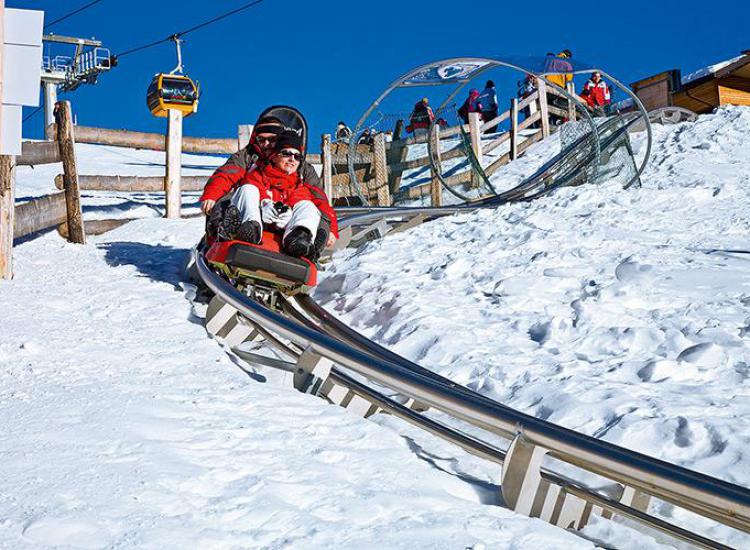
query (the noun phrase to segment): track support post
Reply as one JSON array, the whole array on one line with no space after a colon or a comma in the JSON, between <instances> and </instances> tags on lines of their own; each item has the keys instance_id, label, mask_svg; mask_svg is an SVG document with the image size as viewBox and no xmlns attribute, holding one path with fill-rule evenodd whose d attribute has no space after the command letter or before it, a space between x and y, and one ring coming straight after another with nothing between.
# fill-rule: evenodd
<instances>
[{"instance_id":1,"label":"track support post","mask_svg":"<svg viewBox=\"0 0 750 550\"><path fill-rule=\"evenodd\" d=\"M245 342L259 340L263 338L256 329L247 321L241 317L236 309L222 300L218 296L214 296L209 303L206 311L205 320L205 327L208 333L217 338L222 340L224 344L230 348L234 348Z\"/></svg>"},{"instance_id":2,"label":"track support post","mask_svg":"<svg viewBox=\"0 0 750 550\"><path fill-rule=\"evenodd\" d=\"M588 517L587 503L580 498L568 493L561 487L542 479L541 472L542 463L548 451L527 441L522 434L518 434L511 444L503 466L501 481L503 499L510 508L519 513L532 517L537 517L559 527L579 529L584 526L584 517Z\"/></svg>"},{"instance_id":3,"label":"track support post","mask_svg":"<svg viewBox=\"0 0 750 550\"><path fill-rule=\"evenodd\" d=\"M324 383L328 379L333 364L330 360L316 353L308 346L299 358L294 372L293 381L294 387L300 392L318 395Z\"/></svg>"}]
</instances>

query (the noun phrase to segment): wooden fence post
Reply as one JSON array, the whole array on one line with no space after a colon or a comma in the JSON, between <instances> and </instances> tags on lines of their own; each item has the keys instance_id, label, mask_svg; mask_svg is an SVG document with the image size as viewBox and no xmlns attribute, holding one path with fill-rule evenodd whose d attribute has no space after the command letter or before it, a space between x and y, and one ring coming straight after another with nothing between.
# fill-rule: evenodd
<instances>
[{"instance_id":1,"label":"wooden fence post","mask_svg":"<svg viewBox=\"0 0 750 550\"><path fill-rule=\"evenodd\" d=\"M510 133L510 145L509 156L510 160L514 160L517 158L518 148L518 102L517 98L511 98L510 117L511 124Z\"/></svg>"},{"instance_id":2,"label":"wooden fence post","mask_svg":"<svg viewBox=\"0 0 750 550\"><path fill-rule=\"evenodd\" d=\"M481 141L482 132L481 125L482 127L481 114L476 112L474 113L469 113L469 121L470 139L471 147L477 162L481 168L483 162L482 139ZM471 187L476 188L480 187L482 181L480 176L473 170L472 171Z\"/></svg>"},{"instance_id":3,"label":"wooden fence post","mask_svg":"<svg viewBox=\"0 0 750 550\"><path fill-rule=\"evenodd\" d=\"M430 146L434 154L434 158L436 166L431 168L431 203L433 207L438 207L442 206L442 187L441 182L438 176L438 172L442 170L441 163L442 162L440 148L440 125L435 124L430 136Z\"/></svg>"},{"instance_id":4,"label":"wooden fence post","mask_svg":"<svg viewBox=\"0 0 750 550\"><path fill-rule=\"evenodd\" d=\"M332 183L333 171L333 167L331 145L331 134L323 134L321 137L321 156L323 189L331 202L333 202L333 187Z\"/></svg>"},{"instance_id":5,"label":"wooden fence post","mask_svg":"<svg viewBox=\"0 0 750 550\"><path fill-rule=\"evenodd\" d=\"M238 125L238 151L243 149L249 144L252 133L254 126L246 124Z\"/></svg>"},{"instance_id":6,"label":"wooden fence post","mask_svg":"<svg viewBox=\"0 0 750 550\"><path fill-rule=\"evenodd\" d=\"M381 131L375 134L373 142L373 167L375 179L375 186L377 194L378 206L391 206L391 201L390 192L388 184L388 173L386 157L385 136Z\"/></svg>"},{"instance_id":7,"label":"wooden fence post","mask_svg":"<svg viewBox=\"0 0 750 550\"><path fill-rule=\"evenodd\" d=\"M542 80L538 78L537 84L538 98L540 109L540 120L542 132L542 139L550 136L550 129L548 108L546 88L546 83Z\"/></svg>"},{"instance_id":8,"label":"wooden fence post","mask_svg":"<svg viewBox=\"0 0 750 550\"><path fill-rule=\"evenodd\" d=\"M85 244L85 232L81 206L79 185L76 161L74 131L72 119L71 105L69 101L61 101L56 104L54 113L56 121L57 133L57 140L64 173L63 182L66 204L69 241L76 243Z\"/></svg>"},{"instance_id":9,"label":"wooden fence post","mask_svg":"<svg viewBox=\"0 0 750 550\"><path fill-rule=\"evenodd\" d=\"M576 106L574 100L568 100L568 118L571 122L576 120ZM576 93L575 92L575 85L573 81L566 83L566 89L570 95L575 97Z\"/></svg>"},{"instance_id":10,"label":"wooden fence post","mask_svg":"<svg viewBox=\"0 0 750 550\"><path fill-rule=\"evenodd\" d=\"M14 156L0 155L0 278L5 279L12 279L13 275L13 263L12 259L14 231L15 178Z\"/></svg>"},{"instance_id":11,"label":"wooden fence post","mask_svg":"<svg viewBox=\"0 0 750 550\"><path fill-rule=\"evenodd\" d=\"M166 206L166 218L180 218L181 214L181 163L182 141L182 122L183 116L182 112L176 109L168 109L168 128L166 148L166 173L165 184Z\"/></svg>"}]
</instances>

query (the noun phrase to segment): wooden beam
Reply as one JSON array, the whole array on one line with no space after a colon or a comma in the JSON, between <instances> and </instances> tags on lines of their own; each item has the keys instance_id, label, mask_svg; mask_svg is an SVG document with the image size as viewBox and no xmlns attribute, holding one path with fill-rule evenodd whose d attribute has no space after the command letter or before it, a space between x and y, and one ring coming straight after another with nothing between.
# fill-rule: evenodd
<instances>
[{"instance_id":1,"label":"wooden beam","mask_svg":"<svg viewBox=\"0 0 750 550\"><path fill-rule=\"evenodd\" d=\"M16 166L34 166L61 162L60 151L57 143L53 141L45 141L43 142L22 142L22 155L16 158Z\"/></svg>"},{"instance_id":2,"label":"wooden beam","mask_svg":"<svg viewBox=\"0 0 750 550\"><path fill-rule=\"evenodd\" d=\"M79 189L83 191L105 191L129 193L163 193L165 189L164 177L160 176L110 176L88 175L79 175ZM181 192L199 192L204 189L208 176L181 176ZM55 178L55 184L58 189L63 189L63 176L58 174Z\"/></svg>"},{"instance_id":3,"label":"wooden beam","mask_svg":"<svg viewBox=\"0 0 750 550\"><path fill-rule=\"evenodd\" d=\"M116 219L94 220L87 220L85 225L86 235L100 235L122 226L138 218L130 218L128 219ZM69 239L67 224L64 223L59 225L57 229L59 234L65 239Z\"/></svg>"},{"instance_id":4,"label":"wooden beam","mask_svg":"<svg viewBox=\"0 0 750 550\"><path fill-rule=\"evenodd\" d=\"M434 207L438 207L442 206L442 185L439 177L442 173L442 169L441 165L442 161L440 151L440 141L439 137L440 131L440 127L435 124L430 136L430 146L434 152L435 162L436 166L431 166L431 205Z\"/></svg>"},{"instance_id":5,"label":"wooden beam","mask_svg":"<svg viewBox=\"0 0 750 550\"><path fill-rule=\"evenodd\" d=\"M82 126L75 126L75 138L78 143L98 144L161 151L166 151L166 136L162 134ZM238 150L238 140L234 138L212 138L184 137L182 143L182 151L186 153L221 154L232 154Z\"/></svg>"},{"instance_id":6,"label":"wooden beam","mask_svg":"<svg viewBox=\"0 0 750 550\"><path fill-rule=\"evenodd\" d=\"M494 127L498 125L510 117L510 111L505 111L489 121L482 123L481 127L482 133L489 128Z\"/></svg>"},{"instance_id":7,"label":"wooden beam","mask_svg":"<svg viewBox=\"0 0 750 550\"><path fill-rule=\"evenodd\" d=\"M523 110L523 109L531 104L531 103L536 101L540 94L538 90L526 97L519 101L517 107L519 111Z\"/></svg>"},{"instance_id":8,"label":"wooden beam","mask_svg":"<svg viewBox=\"0 0 750 550\"><path fill-rule=\"evenodd\" d=\"M0 155L0 279L13 279L13 249L15 206L15 170L13 156Z\"/></svg>"},{"instance_id":9,"label":"wooden beam","mask_svg":"<svg viewBox=\"0 0 750 550\"><path fill-rule=\"evenodd\" d=\"M70 237L69 241L85 245L85 233L80 198L80 192L78 184L78 175L77 171L71 106L69 101L60 101L55 106L55 115L57 130L57 141L63 166L64 175L63 179L65 199L66 203L68 228Z\"/></svg>"},{"instance_id":10,"label":"wooden beam","mask_svg":"<svg viewBox=\"0 0 750 550\"><path fill-rule=\"evenodd\" d=\"M568 112L567 117L569 121L575 121L577 117L576 116L576 105L575 101L568 99ZM568 92L571 96L576 97L575 87L575 83L571 81L566 84L566 88Z\"/></svg>"},{"instance_id":11,"label":"wooden beam","mask_svg":"<svg viewBox=\"0 0 750 550\"><path fill-rule=\"evenodd\" d=\"M501 145L510 138L510 133L511 132L507 131L498 136L498 137L489 143L484 145L483 152L485 155L491 152Z\"/></svg>"},{"instance_id":12,"label":"wooden beam","mask_svg":"<svg viewBox=\"0 0 750 550\"><path fill-rule=\"evenodd\" d=\"M57 192L46 196L38 197L16 206L15 211L15 221L14 226L16 239L66 223L67 219L67 213L65 196L65 192Z\"/></svg>"},{"instance_id":13,"label":"wooden beam","mask_svg":"<svg viewBox=\"0 0 750 550\"><path fill-rule=\"evenodd\" d=\"M537 79L539 109L540 115L542 134L543 138L549 137L550 133L549 114L546 89L547 90L546 84L542 79Z\"/></svg>"},{"instance_id":14,"label":"wooden beam","mask_svg":"<svg viewBox=\"0 0 750 550\"><path fill-rule=\"evenodd\" d=\"M532 116L528 117L522 122L518 126L518 130L519 132L526 129L532 124L540 120L542 114L538 111L532 115Z\"/></svg>"},{"instance_id":15,"label":"wooden beam","mask_svg":"<svg viewBox=\"0 0 750 550\"><path fill-rule=\"evenodd\" d=\"M477 163L481 168L483 161L481 119L481 113L469 113L470 142L472 151L475 157ZM479 188L482 183L482 177L472 169L472 187Z\"/></svg>"},{"instance_id":16,"label":"wooden beam","mask_svg":"<svg viewBox=\"0 0 750 550\"><path fill-rule=\"evenodd\" d=\"M173 219L181 218L181 164L182 142L182 126L183 116L182 112L176 109L168 109L168 124L166 162L165 192L166 208L165 217Z\"/></svg>"},{"instance_id":17,"label":"wooden beam","mask_svg":"<svg viewBox=\"0 0 750 550\"><path fill-rule=\"evenodd\" d=\"M379 206L391 206L391 200L390 191L388 185L388 170L386 157L385 138L385 133L379 132L375 134L373 141L373 155L374 159L373 166L375 175L374 190L377 195L377 201Z\"/></svg>"}]
</instances>

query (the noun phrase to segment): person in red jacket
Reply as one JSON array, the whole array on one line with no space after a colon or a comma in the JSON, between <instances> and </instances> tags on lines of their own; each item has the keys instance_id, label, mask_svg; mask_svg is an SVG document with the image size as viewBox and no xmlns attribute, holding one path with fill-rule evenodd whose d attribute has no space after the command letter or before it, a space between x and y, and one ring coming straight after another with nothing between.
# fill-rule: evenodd
<instances>
[{"instance_id":1,"label":"person in red jacket","mask_svg":"<svg viewBox=\"0 0 750 550\"><path fill-rule=\"evenodd\" d=\"M610 91L606 82L601 78L601 74L598 72L593 72L591 78L586 83L580 95L592 109L601 109L611 103Z\"/></svg>"},{"instance_id":2,"label":"person in red jacket","mask_svg":"<svg viewBox=\"0 0 750 550\"><path fill-rule=\"evenodd\" d=\"M339 236L336 215L323 191L305 182L297 170L303 159L303 140L295 131L285 130L279 135L267 165L260 165L246 173L234 191L222 224L224 232L228 237L255 244L260 243L263 228L282 232L282 249L289 255L298 257L304 256L315 261L325 246L331 246ZM326 219L327 224L321 224L322 217ZM327 227L330 223L330 235Z\"/></svg>"},{"instance_id":3,"label":"person in red jacket","mask_svg":"<svg viewBox=\"0 0 750 550\"><path fill-rule=\"evenodd\" d=\"M273 151L278 135L285 129L281 120L273 116L262 116L254 126L248 145L230 157L225 164L216 169L206 184L206 189L200 199L202 212L208 216L218 201L235 186L243 178L247 171L252 169L256 164L266 163ZM301 167L300 172L307 183L322 189L322 184L313 167L305 161ZM219 212L215 212L216 216L220 218Z\"/></svg>"}]
</instances>

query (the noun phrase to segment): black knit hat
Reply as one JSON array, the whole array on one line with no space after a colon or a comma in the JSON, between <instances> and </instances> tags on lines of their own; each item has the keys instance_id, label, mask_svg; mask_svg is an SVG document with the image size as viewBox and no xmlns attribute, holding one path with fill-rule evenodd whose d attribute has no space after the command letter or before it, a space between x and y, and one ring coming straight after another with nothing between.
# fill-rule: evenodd
<instances>
[{"instance_id":1,"label":"black knit hat","mask_svg":"<svg viewBox=\"0 0 750 550\"><path fill-rule=\"evenodd\" d=\"M302 136L291 130L284 130L277 139L274 150L278 152L286 148L292 148L302 152L304 151L304 144Z\"/></svg>"},{"instance_id":2,"label":"black knit hat","mask_svg":"<svg viewBox=\"0 0 750 550\"><path fill-rule=\"evenodd\" d=\"M253 131L255 134L262 133L269 133L278 135L282 133L284 126L279 118L271 116L265 116L258 120Z\"/></svg>"}]
</instances>

